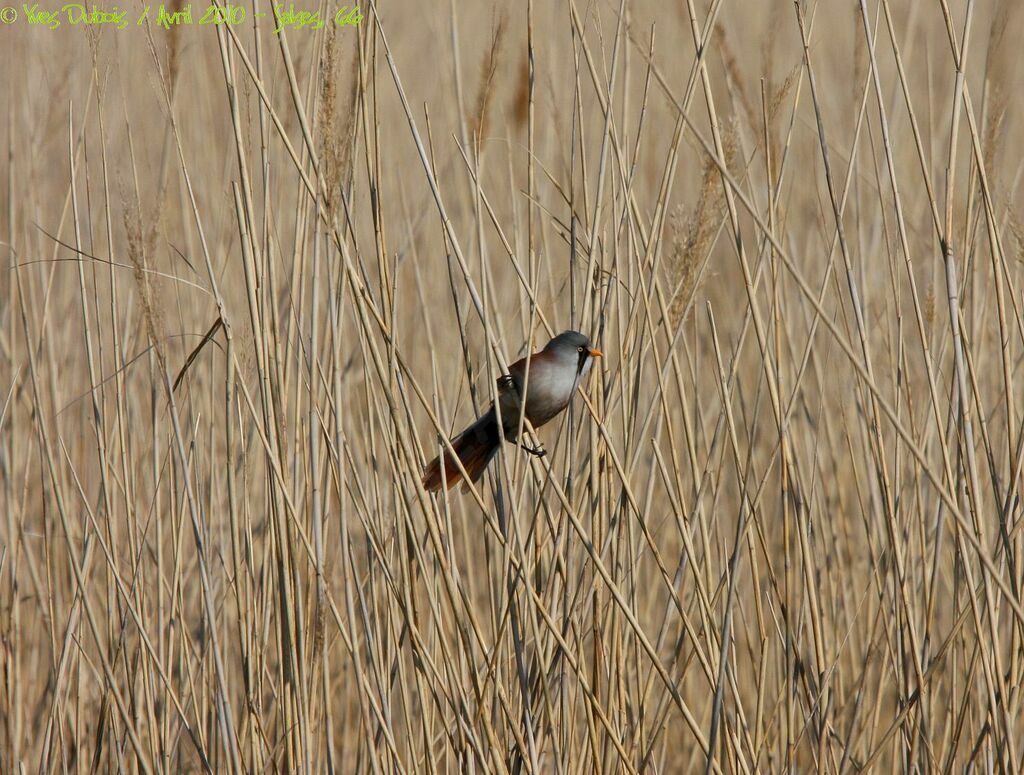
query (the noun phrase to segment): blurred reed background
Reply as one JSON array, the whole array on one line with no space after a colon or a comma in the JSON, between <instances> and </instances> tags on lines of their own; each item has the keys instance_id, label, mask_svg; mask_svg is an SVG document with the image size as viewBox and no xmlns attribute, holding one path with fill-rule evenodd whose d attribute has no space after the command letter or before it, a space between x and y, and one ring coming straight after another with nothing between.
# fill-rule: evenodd
<instances>
[{"instance_id":1,"label":"blurred reed background","mask_svg":"<svg viewBox=\"0 0 1024 775\"><path fill-rule=\"evenodd\" d=\"M741 2L717 0L485 3L382 1L356 26L274 31L273 8L259 1L238 26L43 30L19 21L0 29L4 116L0 124L0 515L0 769L4 772L511 772L1018 771L1024 765L1022 539L1024 288L1019 40L1024 12L1011 0ZM508 446L476 489L429 496L418 481L423 462L490 400L501 369L567 327L587 332L606 355L568 413L539 434L550 455L536 460Z\"/></svg>"}]
</instances>

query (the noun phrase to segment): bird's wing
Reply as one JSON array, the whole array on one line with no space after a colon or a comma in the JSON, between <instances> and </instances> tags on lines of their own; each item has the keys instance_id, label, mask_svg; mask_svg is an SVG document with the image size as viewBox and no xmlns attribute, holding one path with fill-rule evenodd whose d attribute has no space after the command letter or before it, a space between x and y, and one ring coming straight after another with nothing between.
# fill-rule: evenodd
<instances>
[{"instance_id":1,"label":"bird's wing","mask_svg":"<svg viewBox=\"0 0 1024 775\"><path fill-rule=\"evenodd\" d=\"M527 360L534 356L529 356L520 359L509 366L509 373L498 378L497 383L500 392L507 390L512 387L520 391L525 378L526 366Z\"/></svg>"}]
</instances>

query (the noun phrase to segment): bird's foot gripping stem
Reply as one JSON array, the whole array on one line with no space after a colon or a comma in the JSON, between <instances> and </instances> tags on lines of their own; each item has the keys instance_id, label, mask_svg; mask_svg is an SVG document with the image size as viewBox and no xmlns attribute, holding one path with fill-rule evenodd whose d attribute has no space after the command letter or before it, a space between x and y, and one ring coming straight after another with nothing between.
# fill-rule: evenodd
<instances>
[{"instance_id":1,"label":"bird's foot gripping stem","mask_svg":"<svg viewBox=\"0 0 1024 775\"><path fill-rule=\"evenodd\" d=\"M523 443L520 443L519 446L525 451L531 455L539 458L546 456L546 450L542 447L535 447L529 446Z\"/></svg>"}]
</instances>

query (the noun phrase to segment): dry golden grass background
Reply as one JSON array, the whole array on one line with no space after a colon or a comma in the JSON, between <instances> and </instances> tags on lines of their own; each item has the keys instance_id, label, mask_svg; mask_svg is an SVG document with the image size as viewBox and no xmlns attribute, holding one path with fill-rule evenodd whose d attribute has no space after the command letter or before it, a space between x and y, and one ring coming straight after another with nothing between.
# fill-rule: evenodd
<instances>
[{"instance_id":1,"label":"dry golden grass background","mask_svg":"<svg viewBox=\"0 0 1024 775\"><path fill-rule=\"evenodd\" d=\"M271 18L227 28L34 29L21 21L0 30L3 82L0 315L0 760L2 772L494 772L1017 771L1024 767L1022 537L1024 298L1019 44L1024 14L1012 0L785 2L722 0L483 3L390 1L356 27L271 33ZM422 463L489 401L503 366L570 326L588 333L606 354L568 413L539 434L550 455L538 461L508 446L475 490L430 497L418 483Z\"/></svg>"}]
</instances>

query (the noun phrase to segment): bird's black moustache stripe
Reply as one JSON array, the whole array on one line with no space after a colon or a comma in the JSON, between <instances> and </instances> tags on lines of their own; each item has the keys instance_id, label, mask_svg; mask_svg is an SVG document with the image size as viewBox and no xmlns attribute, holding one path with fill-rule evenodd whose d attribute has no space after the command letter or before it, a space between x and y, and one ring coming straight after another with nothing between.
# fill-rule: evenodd
<instances>
[{"instance_id":1,"label":"bird's black moustache stripe","mask_svg":"<svg viewBox=\"0 0 1024 775\"><path fill-rule=\"evenodd\" d=\"M587 360L589 353L584 349L581 353L580 351L578 358L577 375L581 374Z\"/></svg>"}]
</instances>

